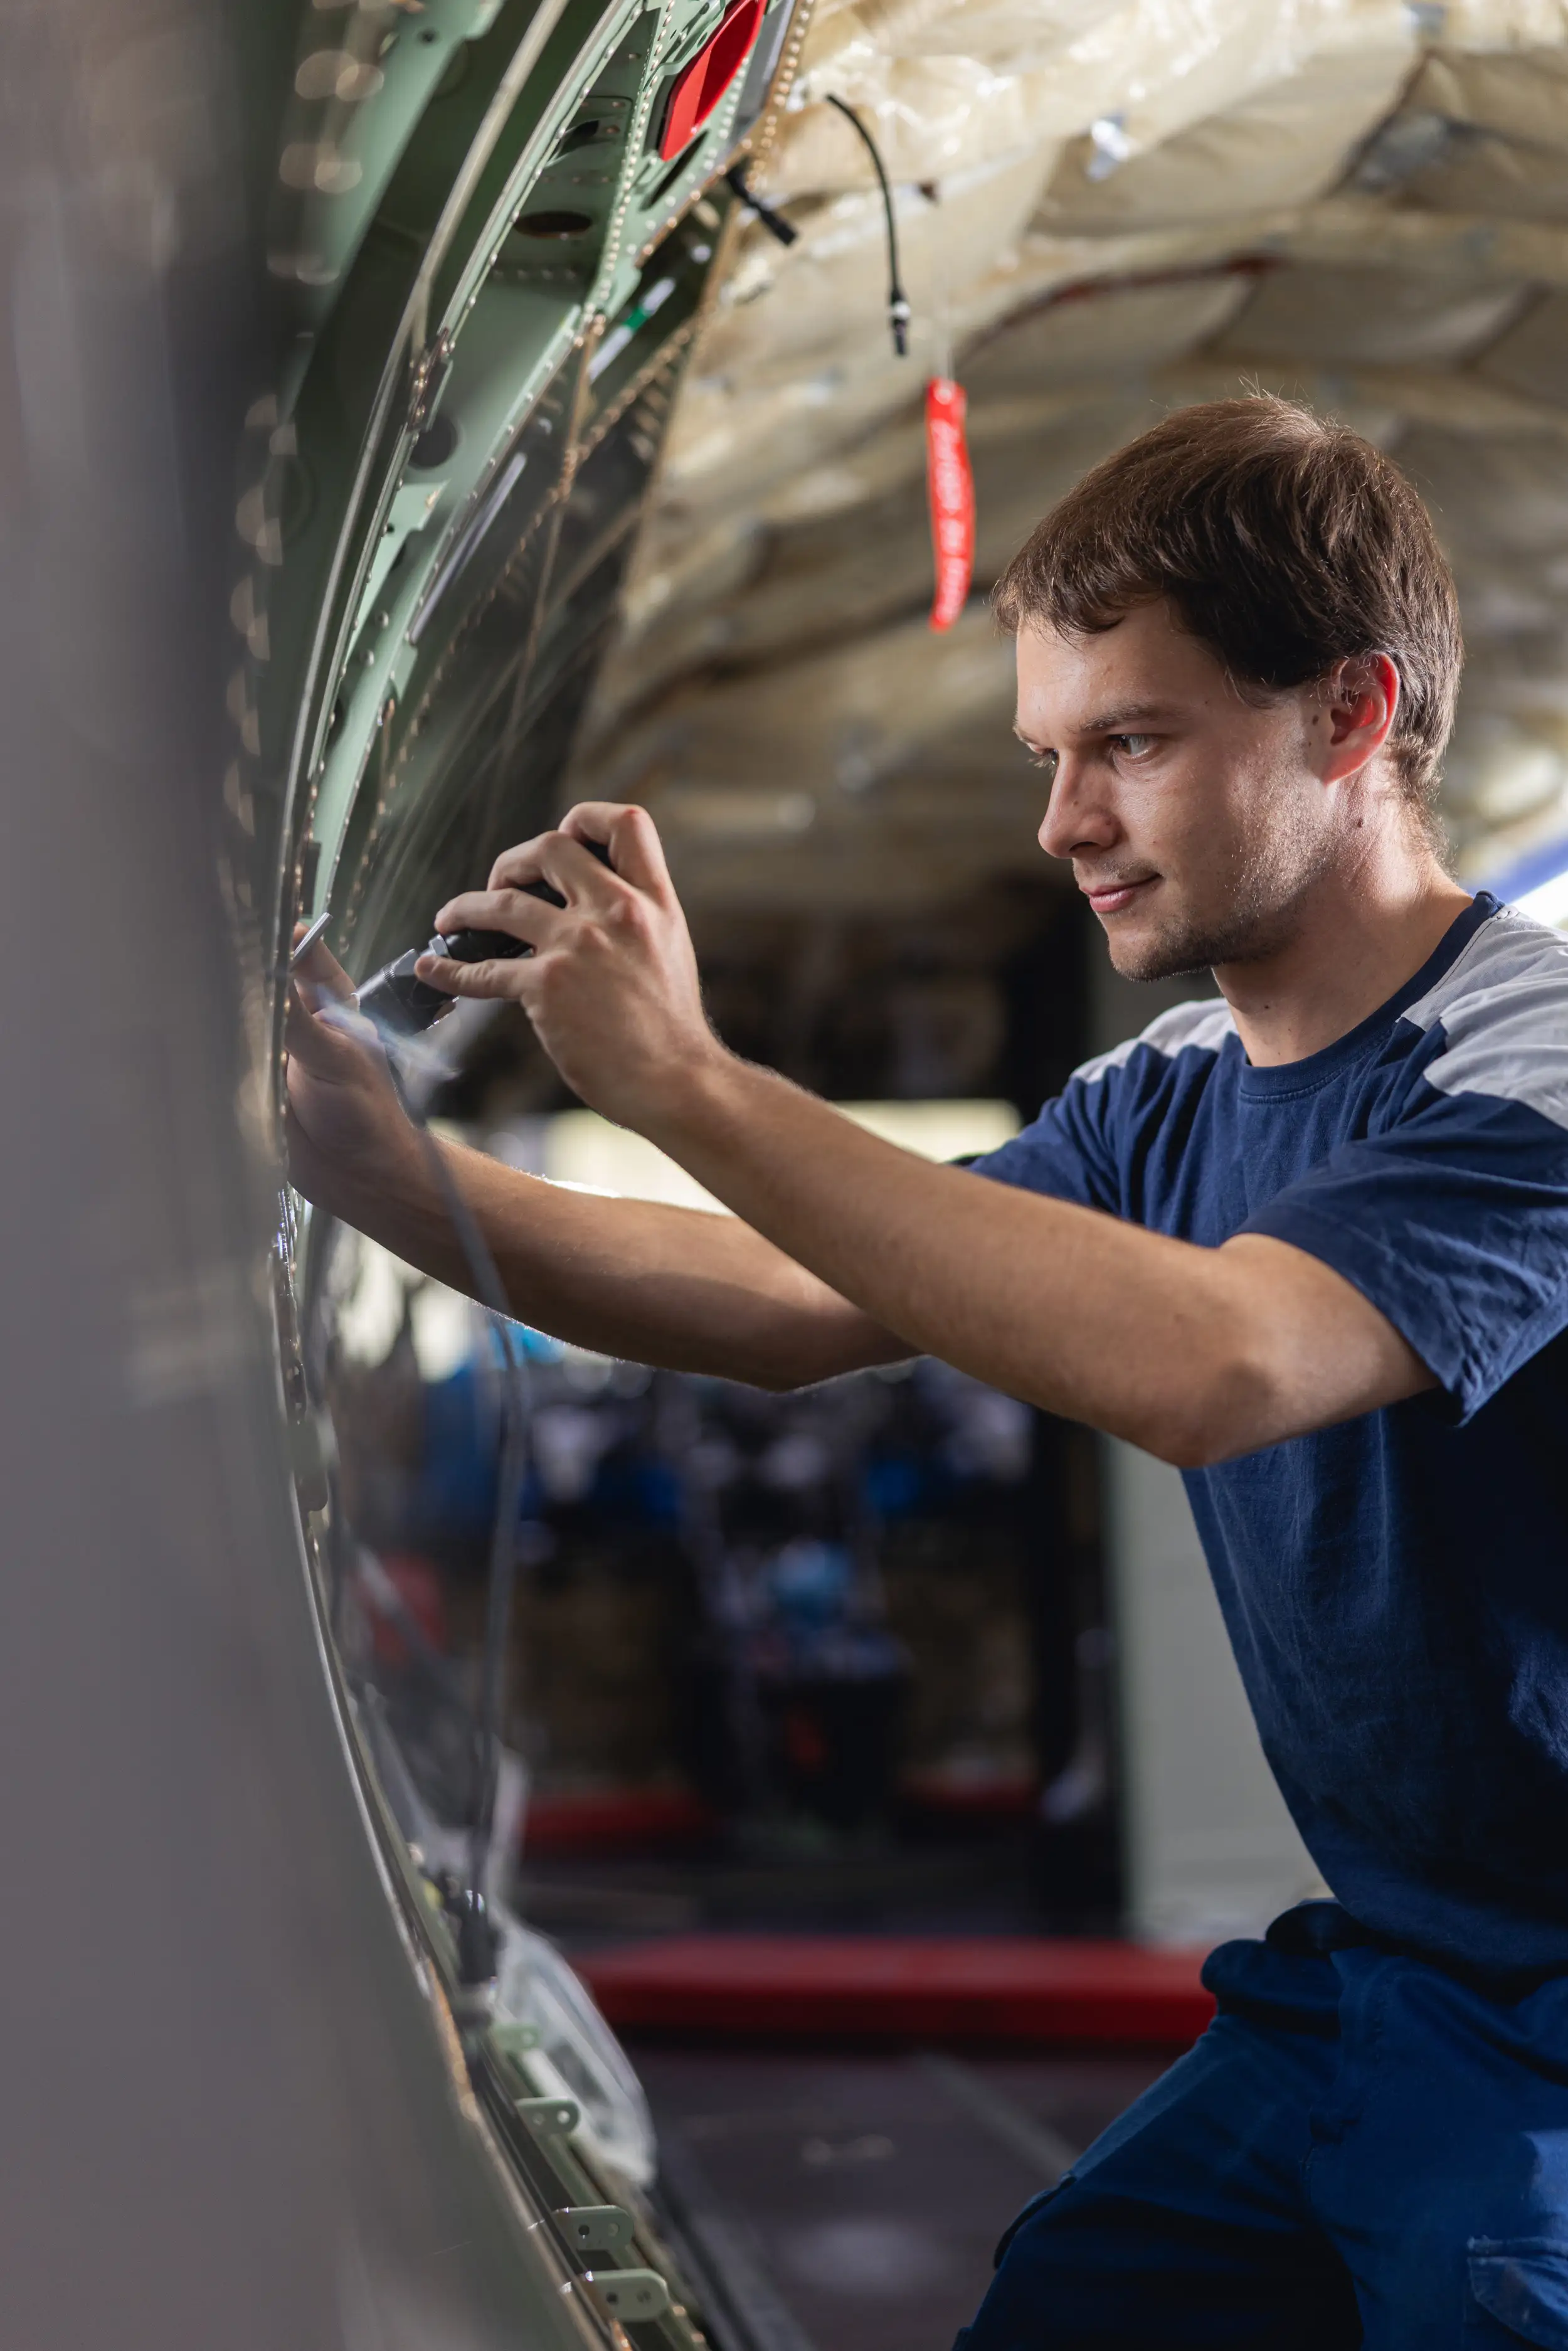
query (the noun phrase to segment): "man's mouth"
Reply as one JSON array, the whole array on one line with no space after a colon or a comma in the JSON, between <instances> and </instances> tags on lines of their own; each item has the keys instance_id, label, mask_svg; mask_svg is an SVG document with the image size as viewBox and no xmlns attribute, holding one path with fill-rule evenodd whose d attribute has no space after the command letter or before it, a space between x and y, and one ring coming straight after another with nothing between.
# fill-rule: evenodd
<instances>
[{"instance_id":1,"label":"man's mouth","mask_svg":"<svg viewBox=\"0 0 1568 2351\"><path fill-rule=\"evenodd\" d=\"M1160 877L1156 874L1128 880L1113 880L1080 884L1094 914L1103 916L1118 913L1134 904L1156 883Z\"/></svg>"}]
</instances>

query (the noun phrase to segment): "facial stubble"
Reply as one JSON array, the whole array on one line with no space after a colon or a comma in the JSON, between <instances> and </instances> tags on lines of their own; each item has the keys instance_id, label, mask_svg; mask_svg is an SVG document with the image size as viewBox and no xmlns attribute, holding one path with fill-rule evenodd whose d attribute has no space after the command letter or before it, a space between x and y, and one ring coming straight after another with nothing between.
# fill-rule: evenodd
<instances>
[{"instance_id":1,"label":"facial stubble","mask_svg":"<svg viewBox=\"0 0 1568 2351\"><path fill-rule=\"evenodd\" d=\"M1297 926L1301 904L1334 858L1333 843L1296 807L1287 818L1276 805L1270 822L1241 842L1229 876L1216 878L1216 904L1199 908L1176 908L1152 935L1119 941L1114 928L1108 928L1107 938L1113 966L1122 977L1139 983L1203 973L1222 966L1256 963L1276 955L1290 943Z\"/></svg>"}]
</instances>

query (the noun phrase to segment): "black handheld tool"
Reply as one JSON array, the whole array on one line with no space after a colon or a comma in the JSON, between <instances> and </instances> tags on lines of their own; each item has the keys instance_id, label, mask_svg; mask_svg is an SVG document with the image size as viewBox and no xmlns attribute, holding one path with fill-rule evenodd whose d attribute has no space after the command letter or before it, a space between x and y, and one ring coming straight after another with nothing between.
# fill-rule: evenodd
<instances>
[{"instance_id":1,"label":"black handheld tool","mask_svg":"<svg viewBox=\"0 0 1568 2351\"><path fill-rule=\"evenodd\" d=\"M432 954L465 963L531 956L533 947L507 933L484 930L464 930L446 936L437 934L423 947L408 950L381 968L357 990L359 1008L385 1033L406 1038L427 1029L457 999L416 977L415 965L422 955ZM551 885L543 880L519 886L524 892L555 906L565 905L567 900ZM607 847L589 840L580 844L607 866L611 862Z\"/></svg>"}]
</instances>

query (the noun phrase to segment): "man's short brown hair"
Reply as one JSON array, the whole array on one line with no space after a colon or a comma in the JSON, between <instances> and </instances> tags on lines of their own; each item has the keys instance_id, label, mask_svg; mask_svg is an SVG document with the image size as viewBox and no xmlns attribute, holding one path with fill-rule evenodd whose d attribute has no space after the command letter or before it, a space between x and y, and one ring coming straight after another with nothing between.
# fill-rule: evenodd
<instances>
[{"instance_id":1,"label":"man's short brown hair","mask_svg":"<svg viewBox=\"0 0 1568 2351\"><path fill-rule=\"evenodd\" d=\"M1286 690L1327 674L1341 658L1383 652L1398 670L1402 695L1388 749L1410 799L1429 810L1453 720L1464 650L1456 590L1427 508L1409 481L1382 453L1348 429L1278 398L1260 396L1198 404L1176 412L1094 468L1041 522L1003 575L993 599L998 618L1011 633L1031 624L1078 636L1107 629L1137 604L1166 598L1186 630L1212 651L1240 689Z\"/></svg>"}]
</instances>

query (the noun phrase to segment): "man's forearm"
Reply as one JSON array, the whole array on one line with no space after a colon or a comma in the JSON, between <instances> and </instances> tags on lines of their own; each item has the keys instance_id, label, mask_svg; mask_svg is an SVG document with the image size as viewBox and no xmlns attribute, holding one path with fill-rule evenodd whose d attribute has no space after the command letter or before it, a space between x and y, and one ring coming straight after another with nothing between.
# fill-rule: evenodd
<instances>
[{"instance_id":1,"label":"man's forearm","mask_svg":"<svg viewBox=\"0 0 1568 2351\"><path fill-rule=\"evenodd\" d=\"M1169 1238L1099 1212L1024 1192L896 1151L773 1074L717 1053L703 1063L648 1128L650 1136L750 1224L917 1352L930 1352L1009 1392L1189 1466L1270 1443L1431 1385L1429 1375L1397 1333L1338 1276L1300 1251L1260 1236L1239 1236L1218 1250Z\"/></svg>"},{"instance_id":2,"label":"man's forearm","mask_svg":"<svg viewBox=\"0 0 1568 2351\"><path fill-rule=\"evenodd\" d=\"M908 1352L821 1280L732 1217L575 1192L519 1173L477 1153L442 1142L438 1145L492 1252L507 1298L519 1319L557 1337L613 1356L779 1388L803 1385ZM409 1165L395 1182L363 1187L332 1204L336 1212L402 1259L455 1289L472 1293L475 1283L440 1189L428 1165Z\"/></svg>"},{"instance_id":3,"label":"man's forearm","mask_svg":"<svg viewBox=\"0 0 1568 2351\"><path fill-rule=\"evenodd\" d=\"M487 890L464 893L438 912L438 928L497 926L533 953L476 967L433 956L420 975L454 995L515 998L561 1074L585 1102L661 1145L736 1214L739 1234L692 1256L674 1245L674 1227L551 1217L548 1240L508 1210L491 1228L518 1311L591 1344L685 1365L724 1368L779 1385L906 1352L930 1352L1011 1393L1116 1434L1186 1466L1250 1450L1413 1395L1433 1379L1395 1327L1349 1280L1305 1251L1264 1235L1240 1234L1210 1249L920 1160L871 1136L812 1097L727 1053L706 1021L693 946L651 818L639 807L585 802L549 832L497 859ZM587 854L585 841L609 849L609 866ZM541 878L556 903L530 894Z\"/></svg>"}]
</instances>

